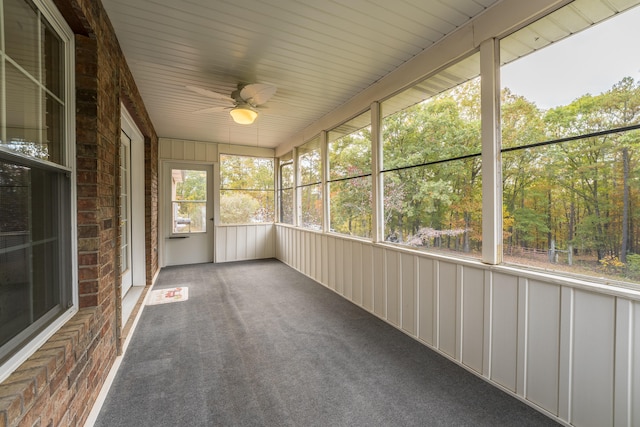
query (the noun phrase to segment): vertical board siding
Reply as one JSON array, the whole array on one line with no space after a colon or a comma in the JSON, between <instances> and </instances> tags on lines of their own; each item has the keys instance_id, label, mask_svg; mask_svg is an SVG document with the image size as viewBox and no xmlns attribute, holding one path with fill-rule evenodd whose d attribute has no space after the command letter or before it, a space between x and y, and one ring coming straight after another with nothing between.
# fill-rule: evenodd
<instances>
[{"instance_id":1,"label":"vertical board siding","mask_svg":"<svg viewBox=\"0 0 640 427\"><path fill-rule=\"evenodd\" d=\"M326 283L330 288L336 290L336 239L332 237L328 237L328 279Z\"/></svg>"},{"instance_id":2,"label":"vertical board siding","mask_svg":"<svg viewBox=\"0 0 640 427\"><path fill-rule=\"evenodd\" d=\"M247 259L247 228L242 226L238 227L234 227L236 231L236 250L235 259L240 260Z\"/></svg>"},{"instance_id":3,"label":"vertical board siding","mask_svg":"<svg viewBox=\"0 0 640 427\"><path fill-rule=\"evenodd\" d=\"M399 253L395 251L385 250L386 280L386 284L387 316L387 320L395 326L400 327L400 287L401 283L400 279L399 258Z\"/></svg>"},{"instance_id":4,"label":"vertical board siding","mask_svg":"<svg viewBox=\"0 0 640 427\"><path fill-rule=\"evenodd\" d=\"M160 138L159 141L160 146L159 151L160 159L178 160L212 163L218 161L218 144L206 142L179 140Z\"/></svg>"},{"instance_id":5,"label":"vertical board siding","mask_svg":"<svg viewBox=\"0 0 640 427\"><path fill-rule=\"evenodd\" d=\"M528 287L528 314L526 335L527 339L526 372L526 389L525 393L528 400L546 409L553 414L558 415L558 396L560 324L560 286L531 280Z\"/></svg>"},{"instance_id":6,"label":"vertical board siding","mask_svg":"<svg viewBox=\"0 0 640 427\"><path fill-rule=\"evenodd\" d=\"M262 258L266 254L266 250L262 248L257 248L256 245L251 243L253 242L259 243L262 239L258 238L258 230L264 230L264 227L247 227L246 232L246 259L251 259Z\"/></svg>"},{"instance_id":7,"label":"vertical board siding","mask_svg":"<svg viewBox=\"0 0 640 427\"><path fill-rule=\"evenodd\" d=\"M373 267L374 295L373 294L374 309L374 313L380 317L386 320L386 300L385 277L384 278L385 273L384 250L379 247L373 247L373 259L374 263Z\"/></svg>"},{"instance_id":8,"label":"vertical board siding","mask_svg":"<svg viewBox=\"0 0 640 427\"><path fill-rule=\"evenodd\" d=\"M328 236L324 235L323 234L321 243L322 247L322 272L321 276L322 278L321 282L326 286L329 282L329 253L328 240Z\"/></svg>"},{"instance_id":9,"label":"vertical board siding","mask_svg":"<svg viewBox=\"0 0 640 427\"><path fill-rule=\"evenodd\" d=\"M615 326L615 297L577 290L575 292L573 357L572 364L573 371L572 398L572 423L581 426L601 426L612 425L613 421L614 348Z\"/></svg>"},{"instance_id":10,"label":"vertical board siding","mask_svg":"<svg viewBox=\"0 0 640 427\"><path fill-rule=\"evenodd\" d=\"M335 260L335 289L339 294L344 295L344 241L341 239L336 239Z\"/></svg>"},{"instance_id":11,"label":"vertical board siding","mask_svg":"<svg viewBox=\"0 0 640 427\"><path fill-rule=\"evenodd\" d=\"M463 277L462 288L462 363L477 372L482 374L483 364L484 334L484 309L485 305L484 274L482 270L471 268L465 268Z\"/></svg>"},{"instance_id":12,"label":"vertical board siding","mask_svg":"<svg viewBox=\"0 0 640 427\"><path fill-rule=\"evenodd\" d=\"M311 254L311 240L314 234L312 233L306 233L304 241L304 270L305 274L309 276L311 275L311 265L312 261Z\"/></svg>"},{"instance_id":13,"label":"vertical board siding","mask_svg":"<svg viewBox=\"0 0 640 427\"><path fill-rule=\"evenodd\" d=\"M363 264L362 254L363 248L363 244L359 242L355 242L353 245L352 260L352 300L356 305L362 306L362 296L363 282L362 278Z\"/></svg>"},{"instance_id":14,"label":"vertical board siding","mask_svg":"<svg viewBox=\"0 0 640 427\"><path fill-rule=\"evenodd\" d=\"M640 426L640 302L619 298L504 272L431 258L426 254L419 254L328 234L320 234L289 227L276 226L272 251L283 261L405 332L485 378L569 424L580 426ZM231 228L224 233L220 232L216 248L235 245L230 240L243 233ZM250 244L252 232L246 231L246 245Z\"/></svg>"},{"instance_id":15,"label":"vertical board siding","mask_svg":"<svg viewBox=\"0 0 640 427\"><path fill-rule=\"evenodd\" d=\"M315 250L316 256L314 260L316 266L315 273L314 277L316 281L323 282L322 277L322 270L323 270L322 266L325 265L324 259L326 259L323 254L322 247L322 235L317 235L315 241Z\"/></svg>"},{"instance_id":16,"label":"vertical board siding","mask_svg":"<svg viewBox=\"0 0 640 427\"><path fill-rule=\"evenodd\" d=\"M352 259L353 257L353 245L351 241L345 240L344 245L343 270L343 282L344 292L343 294L348 300L353 301L353 273L352 275L353 267Z\"/></svg>"},{"instance_id":17,"label":"vertical board siding","mask_svg":"<svg viewBox=\"0 0 640 427\"><path fill-rule=\"evenodd\" d=\"M436 282L435 261L430 259L423 258L419 258L418 265L418 274L419 278L418 289L418 306L417 310L418 316L418 337L423 341L432 346L435 346L435 332L437 323L436 314Z\"/></svg>"},{"instance_id":18,"label":"vertical board siding","mask_svg":"<svg viewBox=\"0 0 640 427\"><path fill-rule=\"evenodd\" d=\"M401 286L402 292L401 296L402 306L401 312L402 314L401 325L402 329L412 336L417 336L417 306L418 302L417 293L416 267L417 261L416 257L410 254L402 254L401 255Z\"/></svg>"},{"instance_id":19,"label":"vertical board siding","mask_svg":"<svg viewBox=\"0 0 640 427\"><path fill-rule=\"evenodd\" d=\"M492 327L492 354L491 379L512 391L516 391L517 361L518 287L518 281L517 277L500 274L494 274L493 283L493 289L492 312L493 316Z\"/></svg>"},{"instance_id":20,"label":"vertical board siding","mask_svg":"<svg viewBox=\"0 0 640 427\"><path fill-rule=\"evenodd\" d=\"M362 306L370 312L374 312L374 290L373 267L374 262L373 259L373 247L369 245L363 247L362 254Z\"/></svg>"},{"instance_id":21,"label":"vertical board siding","mask_svg":"<svg viewBox=\"0 0 640 427\"><path fill-rule=\"evenodd\" d=\"M446 354L453 358L456 358L456 341L458 324L457 323L457 265L447 262L439 262L438 281L438 341L437 347Z\"/></svg>"},{"instance_id":22,"label":"vertical board siding","mask_svg":"<svg viewBox=\"0 0 640 427\"><path fill-rule=\"evenodd\" d=\"M282 244L288 240L287 229L276 229L273 224L254 224L249 225L227 226L217 226L215 232L215 262L220 263L247 260L277 257L288 263L287 248L286 244Z\"/></svg>"}]
</instances>

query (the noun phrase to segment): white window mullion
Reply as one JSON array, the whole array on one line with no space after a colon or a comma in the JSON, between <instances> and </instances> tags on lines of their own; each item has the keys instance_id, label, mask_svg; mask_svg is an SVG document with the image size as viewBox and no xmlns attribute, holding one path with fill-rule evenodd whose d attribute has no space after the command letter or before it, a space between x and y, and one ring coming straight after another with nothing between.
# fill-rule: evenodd
<instances>
[{"instance_id":1,"label":"white window mullion","mask_svg":"<svg viewBox=\"0 0 640 427\"><path fill-rule=\"evenodd\" d=\"M293 225L299 227L302 225L301 216L301 178L299 164L299 157L298 148L294 147L292 151L293 165L294 170L293 195Z\"/></svg>"},{"instance_id":2,"label":"white window mullion","mask_svg":"<svg viewBox=\"0 0 640 427\"><path fill-rule=\"evenodd\" d=\"M480 47L481 92L482 156L482 262L489 264L498 264L502 262L502 175L501 146L500 114L499 43L498 39L490 39L482 43Z\"/></svg>"},{"instance_id":3,"label":"white window mullion","mask_svg":"<svg viewBox=\"0 0 640 427\"><path fill-rule=\"evenodd\" d=\"M43 88L45 85L42 80L43 71L42 70L43 65L42 62L43 57L42 52L43 52L42 29L42 16L39 10L37 14L38 20L38 32L37 43L39 55L38 56L38 65L36 78L38 83L38 112L40 113L38 119L38 143L44 146L45 138L43 130L45 126L44 122L44 118L46 114L44 110L46 104L43 100L44 91Z\"/></svg>"},{"instance_id":4,"label":"white window mullion","mask_svg":"<svg viewBox=\"0 0 640 427\"><path fill-rule=\"evenodd\" d=\"M323 208L322 215L322 229L324 233L330 231L330 194L328 182L329 176L328 146L328 132L322 131L320 135L320 145L321 167L321 177L322 199L322 204Z\"/></svg>"},{"instance_id":5,"label":"white window mullion","mask_svg":"<svg viewBox=\"0 0 640 427\"><path fill-rule=\"evenodd\" d=\"M0 108L0 143L6 143L7 139L6 124L6 108L3 107L6 105L6 85L5 62L5 46L4 23L4 3L0 1L0 78L0 106L3 108Z\"/></svg>"},{"instance_id":6,"label":"white window mullion","mask_svg":"<svg viewBox=\"0 0 640 427\"><path fill-rule=\"evenodd\" d=\"M371 153L372 207L372 240L374 243L384 241L384 204L383 177L381 173L383 156L382 149L382 135L380 107L380 102L374 102L371 106Z\"/></svg>"}]
</instances>

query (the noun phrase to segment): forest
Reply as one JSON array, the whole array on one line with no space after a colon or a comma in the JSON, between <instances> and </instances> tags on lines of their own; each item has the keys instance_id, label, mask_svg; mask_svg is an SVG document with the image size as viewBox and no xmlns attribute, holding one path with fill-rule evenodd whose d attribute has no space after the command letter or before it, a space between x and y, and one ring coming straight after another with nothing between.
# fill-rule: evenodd
<instances>
[{"instance_id":1,"label":"forest","mask_svg":"<svg viewBox=\"0 0 640 427\"><path fill-rule=\"evenodd\" d=\"M640 281L640 166L638 162L640 143L640 83L628 76L598 95L586 94L565 105L545 110L505 87L501 94L503 233L504 261L552 270L606 277L613 280ZM383 146L384 239L389 242L411 246L419 249L455 252L463 256L480 257L482 246L482 177L480 109L480 81L476 78L407 108L385 114L383 102L382 136ZM371 147L370 125L346 132L328 132L330 231L365 238L372 236ZM220 217L222 223L242 223L274 221L273 159L223 155L221 159L221 196ZM299 148L298 155L301 226L318 230L322 228L322 190L319 138ZM294 223L294 164L289 160L280 165L281 183L278 194L280 222Z\"/></svg>"},{"instance_id":2,"label":"forest","mask_svg":"<svg viewBox=\"0 0 640 427\"><path fill-rule=\"evenodd\" d=\"M638 148L640 143L640 84L628 76L599 95L585 94L567 105L545 110L505 87L502 92L502 152L504 257L507 261L576 273L603 275L622 280L640 280L640 229ZM383 117L384 240L428 250L453 251L479 258L482 246L482 181L480 127L480 79L474 79L434 97ZM330 183L331 231L365 237L371 236L370 129L363 128L330 143L329 156L331 171L339 170Z\"/></svg>"}]
</instances>

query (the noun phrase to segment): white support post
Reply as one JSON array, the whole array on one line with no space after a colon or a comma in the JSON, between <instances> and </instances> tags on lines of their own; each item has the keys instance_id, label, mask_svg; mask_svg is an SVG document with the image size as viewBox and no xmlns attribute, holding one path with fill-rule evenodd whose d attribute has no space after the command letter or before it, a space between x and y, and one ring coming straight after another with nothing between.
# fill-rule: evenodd
<instances>
[{"instance_id":1,"label":"white support post","mask_svg":"<svg viewBox=\"0 0 640 427\"><path fill-rule=\"evenodd\" d=\"M275 204L274 209L275 215L274 222L279 223L281 222L282 215L281 204L281 193L282 181L280 165L281 165L279 157L274 157L274 189L275 187L274 202Z\"/></svg>"},{"instance_id":2,"label":"white support post","mask_svg":"<svg viewBox=\"0 0 640 427\"><path fill-rule=\"evenodd\" d=\"M294 175L293 207L293 225L297 227L301 227L301 188L299 187L301 180L300 172L299 167L298 152L298 148L294 146L292 152Z\"/></svg>"},{"instance_id":3,"label":"white support post","mask_svg":"<svg viewBox=\"0 0 640 427\"><path fill-rule=\"evenodd\" d=\"M383 162L381 122L381 107L379 102L373 102L371 105L371 141L372 145L371 149L372 159L371 169L372 175L372 240L374 243L384 241L384 212L383 208L384 204L383 179L381 172L383 166Z\"/></svg>"},{"instance_id":4,"label":"white support post","mask_svg":"<svg viewBox=\"0 0 640 427\"><path fill-rule=\"evenodd\" d=\"M321 171L322 204L323 208L322 215L322 229L324 233L330 232L330 194L328 182L329 176L329 172L328 139L328 132L323 130L320 134L320 139Z\"/></svg>"},{"instance_id":5,"label":"white support post","mask_svg":"<svg viewBox=\"0 0 640 427\"><path fill-rule=\"evenodd\" d=\"M502 178L500 108L500 86L499 41L495 39L490 39L483 42L480 47L481 98L482 150L482 198L483 202L482 213L482 262L489 264L498 264L502 262L503 249L502 244Z\"/></svg>"}]
</instances>

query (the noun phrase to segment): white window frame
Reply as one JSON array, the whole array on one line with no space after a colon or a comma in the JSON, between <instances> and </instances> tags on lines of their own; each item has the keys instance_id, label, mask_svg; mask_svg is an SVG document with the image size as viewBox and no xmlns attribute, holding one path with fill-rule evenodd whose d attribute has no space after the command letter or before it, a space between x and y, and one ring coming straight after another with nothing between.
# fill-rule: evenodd
<instances>
[{"instance_id":1,"label":"white window frame","mask_svg":"<svg viewBox=\"0 0 640 427\"><path fill-rule=\"evenodd\" d=\"M0 382L2 382L49 339L56 332L78 312L78 280L77 272L78 268L77 255L77 194L75 136L75 47L73 32L51 0L32 0L33 4L36 6L48 23L65 44L64 58L65 76L65 100L64 149L63 166L56 165L58 170L65 169L70 173L70 217L69 232L71 259L71 292L72 304L53 321L30 340L5 361L0 367ZM4 65L2 65L0 84L5 85L4 76ZM4 19L2 2L0 2L0 19ZM2 42L4 48L4 34L1 34ZM11 155L16 153L7 152Z\"/></svg>"}]
</instances>

